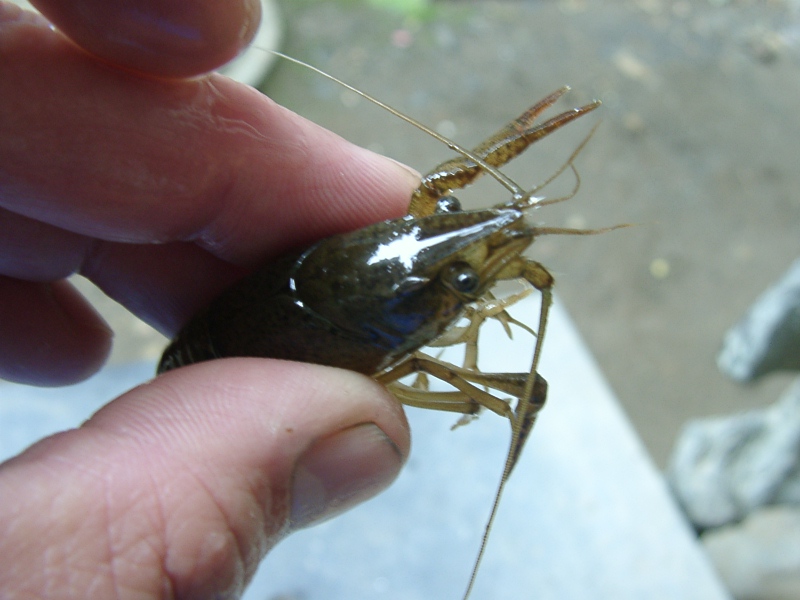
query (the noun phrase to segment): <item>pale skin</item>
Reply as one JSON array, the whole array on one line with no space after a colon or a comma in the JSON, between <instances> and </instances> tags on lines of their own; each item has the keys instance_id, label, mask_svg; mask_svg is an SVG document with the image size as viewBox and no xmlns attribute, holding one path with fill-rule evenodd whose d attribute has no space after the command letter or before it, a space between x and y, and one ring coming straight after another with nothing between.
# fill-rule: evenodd
<instances>
[{"instance_id":1,"label":"pale skin","mask_svg":"<svg viewBox=\"0 0 800 600\"><path fill-rule=\"evenodd\" d=\"M254 90L205 72L229 60L248 42L258 22L258 3L250 0L153 0L136 3L135 19L120 0L37 0L36 5L73 43L42 20L0 1L0 309L0 378L51 387L80 381L100 369L110 349L112 332L64 278L78 271L138 315L170 336L201 305L256 263L314 239L403 214L419 177L401 166L353 146L274 103ZM84 426L46 439L0 467L0 596L4 598L234 598L240 594L265 552L290 531L330 515L330 503L344 509L380 491L395 477L409 449L408 428L399 405L385 389L367 377L331 368L262 359L227 359L175 370L114 399ZM308 483L322 483L328 497L307 496Z\"/></svg>"}]
</instances>

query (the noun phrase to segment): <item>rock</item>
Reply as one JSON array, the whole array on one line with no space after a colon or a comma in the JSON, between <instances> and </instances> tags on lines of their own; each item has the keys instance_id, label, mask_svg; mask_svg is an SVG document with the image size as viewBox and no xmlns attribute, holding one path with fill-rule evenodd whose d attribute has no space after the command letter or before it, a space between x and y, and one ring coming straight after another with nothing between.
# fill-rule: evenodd
<instances>
[{"instance_id":1,"label":"rock","mask_svg":"<svg viewBox=\"0 0 800 600\"><path fill-rule=\"evenodd\" d=\"M667 477L677 499L694 525L699 529L713 528L743 519L748 513L765 505L785 503L800 505L800 381L797 381L777 403L766 409L751 411L737 415L693 421L686 425L680 435L668 468Z\"/></svg>"},{"instance_id":2,"label":"rock","mask_svg":"<svg viewBox=\"0 0 800 600\"><path fill-rule=\"evenodd\" d=\"M751 381L770 372L782 370L800 371L800 258L793 264L779 282L763 294L754 304L739 324L730 330L725 337L717 362L720 370L737 381Z\"/></svg>"},{"instance_id":3,"label":"rock","mask_svg":"<svg viewBox=\"0 0 800 600\"><path fill-rule=\"evenodd\" d=\"M800 596L800 507L775 506L755 511L740 524L705 532L701 539L719 575L736 600L797 600Z\"/></svg>"}]
</instances>

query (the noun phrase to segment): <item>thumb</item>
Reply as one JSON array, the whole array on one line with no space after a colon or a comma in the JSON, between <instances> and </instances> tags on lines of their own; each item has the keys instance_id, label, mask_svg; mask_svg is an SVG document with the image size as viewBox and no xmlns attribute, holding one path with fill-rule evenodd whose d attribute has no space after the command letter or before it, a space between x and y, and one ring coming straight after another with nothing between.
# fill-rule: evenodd
<instances>
[{"instance_id":1,"label":"thumb","mask_svg":"<svg viewBox=\"0 0 800 600\"><path fill-rule=\"evenodd\" d=\"M347 371L298 363L253 359L229 359L200 364L170 372L119 397L96 414L80 428L47 438L0 466L0 556L4 556L0 577L0 596L63 598L226 598L240 595L265 553L289 531L344 510L382 490L396 476L409 449L408 427L399 404L374 380Z\"/></svg>"}]
</instances>

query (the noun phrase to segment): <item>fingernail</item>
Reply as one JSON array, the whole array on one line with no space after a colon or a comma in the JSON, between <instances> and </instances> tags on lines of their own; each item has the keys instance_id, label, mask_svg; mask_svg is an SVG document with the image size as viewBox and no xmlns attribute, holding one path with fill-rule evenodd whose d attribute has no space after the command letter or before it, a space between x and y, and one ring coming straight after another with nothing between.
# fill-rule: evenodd
<instances>
[{"instance_id":1,"label":"fingernail","mask_svg":"<svg viewBox=\"0 0 800 600\"><path fill-rule=\"evenodd\" d=\"M296 466L293 479L290 524L293 529L298 529L332 517L375 495L386 487L394 480L403 464L403 458L398 448L382 430L372 423L355 426L318 441L302 455Z\"/></svg>"}]
</instances>

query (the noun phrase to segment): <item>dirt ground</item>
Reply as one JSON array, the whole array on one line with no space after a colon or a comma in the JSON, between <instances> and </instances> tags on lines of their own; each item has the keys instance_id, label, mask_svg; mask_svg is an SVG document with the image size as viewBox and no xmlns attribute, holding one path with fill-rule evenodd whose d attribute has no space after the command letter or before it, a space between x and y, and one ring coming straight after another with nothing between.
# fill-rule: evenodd
<instances>
[{"instance_id":1,"label":"dirt ground","mask_svg":"<svg viewBox=\"0 0 800 600\"><path fill-rule=\"evenodd\" d=\"M541 143L507 170L526 187L542 181L567 157L596 121L602 124L578 160L583 185L574 200L540 210L540 219L549 225L591 227L630 222L633 228L588 238L550 236L537 241L530 253L556 275L558 300L566 306L656 462L663 466L681 425L690 418L751 408L774 401L787 385L789 376L773 376L748 388L732 383L716 370L715 358L725 332L800 253L800 169L796 168L800 138L800 7L794 2L700 1L573 2L434 2L415 12L410 2L402 12L355 2L284 2L286 52L326 70L467 145L480 141L541 97L567 83L574 88L559 108L601 98L604 107ZM424 134L314 74L279 63L263 89L277 101L354 142L389 155L423 172L447 157L449 152ZM163 341L112 306L103 309L119 332L115 361L157 353ZM471 207L503 201L503 189L487 181L465 197ZM550 197L568 191L573 181L568 177L545 191Z\"/></svg>"}]
</instances>

